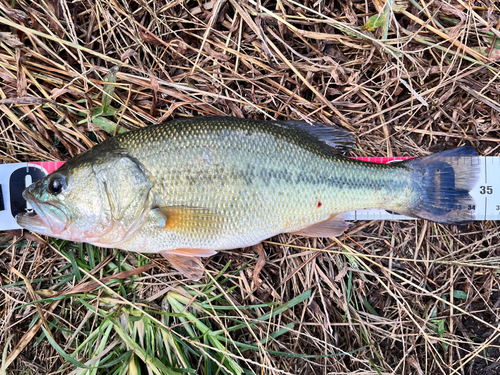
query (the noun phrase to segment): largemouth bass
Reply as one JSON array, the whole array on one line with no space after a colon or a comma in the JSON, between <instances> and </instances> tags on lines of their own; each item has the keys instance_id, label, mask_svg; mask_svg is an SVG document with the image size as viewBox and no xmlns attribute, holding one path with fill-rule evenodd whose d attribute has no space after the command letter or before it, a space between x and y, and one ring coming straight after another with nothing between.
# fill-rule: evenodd
<instances>
[{"instance_id":1,"label":"largemouth bass","mask_svg":"<svg viewBox=\"0 0 500 375\"><path fill-rule=\"evenodd\" d=\"M351 135L338 127L294 121L259 121L222 117L206 117L172 121L116 136L73 158L55 172L27 188L22 194L35 210L17 216L18 225L40 234L107 247L146 253L161 253L186 277L200 277L204 271L199 257L207 257L220 250L251 246L280 233L295 233L306 236L327 237L341 235L347 228L343 213L353 210L378 208L447 224L459 224L469 221L471 217L467 207L475 203L469 192L478 180L479 166L470 163L470 156L477 154L474 148L467 146L424 157L387 165L362 162L341 156L339 152L354 145Z\"/></svg>"}]
</instances>

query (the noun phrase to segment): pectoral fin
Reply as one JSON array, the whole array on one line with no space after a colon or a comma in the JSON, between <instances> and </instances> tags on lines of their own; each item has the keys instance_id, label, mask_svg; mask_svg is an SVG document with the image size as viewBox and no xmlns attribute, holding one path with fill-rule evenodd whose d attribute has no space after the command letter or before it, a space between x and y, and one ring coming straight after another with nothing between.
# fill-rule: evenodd
<instances>
[{"instance_id":1,"label":"pectoral fin","mask_svg":"<svg viewBox=\"0 0 500 375\"><path fill-rule=\"evenodd\" d=\"M182 232L205 231L208 229L213 235L219 226L215 224L223 219L221 216L213 211L205 208L185 206L168 206L164 207L160 207L152 210L152 214L155 215L158 220L158 225L165 229L177 232Z\"/></svg>"},{"instance_id":2,"label":"pectoral fin","mask_svg":"<svg viewBox=\"0 0 500 375\"><path fill-rule=\"evenodd\" d=\"M334 215L327 220L320 222L293 233L295 234L302 235L308 237L336 237L341 235L348 229L348 225L345 221L345 213Z\"/></svg>"},{"instance_id":3,"label":"pectoral fin","mask_svg":"<svg viewBox=\"0 0 500 375\"><path fill-rule=\"evenodd\" d=\"M171 263L171 265L183 275L189 279L198 280L203 276L205 269L202 263L200 258L195 256L193 257L186 256L174 254L169 251L164 251L160 253Z\"/></svg>"}]
</instances>

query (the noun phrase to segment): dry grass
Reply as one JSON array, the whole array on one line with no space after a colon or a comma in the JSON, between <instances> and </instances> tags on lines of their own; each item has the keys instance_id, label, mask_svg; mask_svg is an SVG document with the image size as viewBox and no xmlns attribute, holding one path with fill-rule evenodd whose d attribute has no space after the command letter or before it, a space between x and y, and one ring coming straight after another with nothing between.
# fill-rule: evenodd
<instances>
[{"instance_id":1,"label":"dry grass","mask_svg":"<svg viewBox=\"0 0 500 375\"><path fill-rule=\"evenodd\" d=\"M65 160L118 132L175 118L202 115L224 115L262 119L302 119L339 124L358 135L358 156L417 156L465 144L476 146L482 155L497 155L500 147L500 68L500 10L494 1L433 0L302 1L289 0L240 2L235 0L153 2L20 0L0 2L0 162ZM154 268L135 276L133 269L150 263L146 257L51 240L45 242L28 233L0 233L0 350L3 354L0 374L85 373L78 366L103 353L126 365L94 368L87 373L147 373L143 361L151 368L162 368L150 358L160 358L168 368L191 368L193 373L238 373L240 367L247 373L300 374L500 374L499 228L497 222L479 222L463 227L443 226L423 221L397 222L358 222L340 239L310 240L284 235L263 244L269 260L253 283L257 259L251 249L223 252L206 262L210 273L202 287L175 281L179 277L161 260L153 259ZM181 347L176 355L162 352L168 345L154 347L143 340L165 338L168 332ZM83 283L128 271L122 279L96 291L96 285ZM57 295L61 297L34 304L28 302ZM222 278L213 279L230 262ZM225 332L240 322L239 330ZM193 307L175 304L175 298ZM246 348L232 341L255 346Z\"/></svg>"}]
</instances>

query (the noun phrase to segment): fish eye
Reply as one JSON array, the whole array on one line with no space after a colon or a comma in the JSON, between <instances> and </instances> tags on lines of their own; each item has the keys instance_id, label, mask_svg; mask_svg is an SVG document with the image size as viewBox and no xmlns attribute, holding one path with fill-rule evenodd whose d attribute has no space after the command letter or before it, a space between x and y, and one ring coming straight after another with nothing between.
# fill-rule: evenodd
<instances>
[{"instance_id":1,"label":"fish eye","mask_svg":"<svg viewBox=\"0 0 500 375\"><path fill-rule=\"evenodd\" d=\"M66 183L64 177L60 176L56 176L49 181L48 186L48 190L51 194L56 195L57 195L63 191L66 186Z\"/></svg>"}]
</instances>

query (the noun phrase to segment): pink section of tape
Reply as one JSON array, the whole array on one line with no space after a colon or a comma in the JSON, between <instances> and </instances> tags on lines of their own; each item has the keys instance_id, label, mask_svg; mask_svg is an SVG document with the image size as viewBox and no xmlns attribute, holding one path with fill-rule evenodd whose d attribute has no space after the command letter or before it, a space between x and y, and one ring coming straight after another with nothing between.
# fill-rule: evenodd
<instances>
[{"instance_id":1,"label":"pink section of tape","mask_svg":"<svg viewBox=\"0 0 500 375\"><path fill-rule=\"evenodd\" d=\"M63 165L66 162L62 161L59 161L55 162L31 162L28 164L32 164L37 165L41 167L46 170L49 174L53 172Z\"/></svg>"},{"instance_id":2,"label":"pink section of tape","mask_svg":"<svg viewBox=\"0 0 500 375\"><path fill-rule=\"evenodd\" d=\"M361 161L363 161L375 163L385 164L389 162L396 161L402 161L414 158L412 157L354 157L352 158Z\"/></svg>"}]
</instances>

